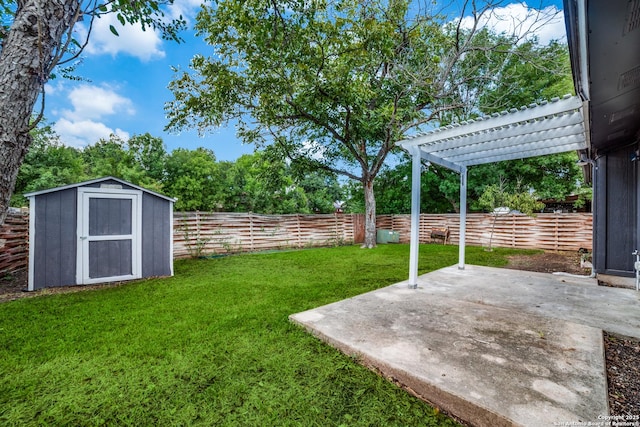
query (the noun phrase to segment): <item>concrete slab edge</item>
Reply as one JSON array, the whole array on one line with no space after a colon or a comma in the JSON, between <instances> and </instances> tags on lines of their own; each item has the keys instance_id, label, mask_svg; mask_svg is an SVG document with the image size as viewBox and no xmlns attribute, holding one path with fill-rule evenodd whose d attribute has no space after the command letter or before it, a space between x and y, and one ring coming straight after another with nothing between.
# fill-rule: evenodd
<instances>
[{"instance_id":1,"label":"concrete slab edge","mask_svg":"<svg viewBox=\"0 0 640 427\"><path fill-rule=\"evenodd\" d=\"M291 322L300 326L317 338L357 361L362 365L385 378L426 403L462 423L474 427L510 427L519 425L508 418L484 407L473 403L461 397L445 391L432 384L419 380L404 370L392 366L376 358L367 355L352 348L346 344L332 338L297 319L294 314L288 317Z\"/></svg>"}]
</instances>

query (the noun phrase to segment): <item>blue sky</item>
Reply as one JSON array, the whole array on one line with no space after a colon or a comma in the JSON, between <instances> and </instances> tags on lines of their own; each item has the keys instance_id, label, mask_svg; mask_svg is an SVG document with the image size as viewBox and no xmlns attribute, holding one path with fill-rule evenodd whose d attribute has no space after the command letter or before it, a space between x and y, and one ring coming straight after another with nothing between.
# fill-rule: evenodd
<instances>
[{"instance_id":1,"label":"blue sky","mask_svg":"<svg viewBox=\"0 0 640 427\"><path fill-rule=\"evenodd\" d=\"M213 50L190 30L181 33L186 42L181 44L165 41L152 31L142 32L139 28L130 26L122 28L113 17L108 15L96 21L89 44L83 55L82 65L77 69L77 74L87 81L72 81L60 78L51 80L47 85L45 116L60 136L64 144L77 147L89 145L114 133L126 139L136 134L148 133L163 139L169 151L179 147L193 149L202 146L213 150L218 160L234 160L243 154L253 152L254 146L244 144L235 137L235 129L231 127L214 130L200 138L195 131L185 131L178 135L165 133L166 122L164 104L173 98L167 87L173 76L172 66L186 70L193 55L197 53L207 55ZM188 19L189 29L193 26L201 0L177 0L168 14L181 14ZM538 32L543 41L552 38L562 37L564 33L564 22L560 20L554 24L541 28ZM504 16L517 17L525 13L525 6L520 3L513 3L501 12ZM498 28L508 26L511 18L492 23ZM115 37L109 30L110 23L118 29L120 37ZM560 0L548 3L561 8Z\"/></svg>"}]
</instances>

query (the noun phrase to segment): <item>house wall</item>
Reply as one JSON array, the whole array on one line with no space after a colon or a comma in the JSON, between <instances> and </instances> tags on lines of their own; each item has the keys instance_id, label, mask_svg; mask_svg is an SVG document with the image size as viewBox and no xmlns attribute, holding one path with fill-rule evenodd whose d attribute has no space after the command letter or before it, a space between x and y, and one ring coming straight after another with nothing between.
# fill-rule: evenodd
<instances>
[{"instance_id":1,"label":"house wall","mask_svg":"<svg viewBox=\"0 0 640 427\"><path fill-rule=\"evenodd\" d=\"M76 283L76 252L77 242L76 237L77 195L76 188L64 190L36 196L35 211L35 232L33 236L34 251L33 289L39 289L46 287L72 285Z\"/></svg>"},{"instance_id":2,"label":"house wall","mask_svg":"<svg viewBox=\"0 0 640 427\"><path fill-rule=\"evenodd\" d=\"M639 212L638 205L640 201L637 194L638 190L638 161L632 161L637 145L630 145L605 154L596 161L596 169L594 175L594 196L595 200L594 217L594 268L596 273L611 275L630 277L635 274L634 267L635 258L632 254L634 250L640 249L638 234Z\"/></svg>"}]
</instances>

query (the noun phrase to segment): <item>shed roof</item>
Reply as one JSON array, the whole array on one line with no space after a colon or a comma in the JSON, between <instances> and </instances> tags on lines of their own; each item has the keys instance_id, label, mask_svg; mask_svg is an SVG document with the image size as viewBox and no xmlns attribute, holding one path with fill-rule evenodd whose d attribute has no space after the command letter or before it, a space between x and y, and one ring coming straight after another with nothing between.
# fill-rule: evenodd
<instances>
[{"instance_id":1,"label":"shed roof","mask_svg":"<svg viewBox=\"0 0 640 427\"><path fill-rule=\"evenodd\" d=\"M31 197L63 190L85 186L106 181L115 181L127 186L137 189L156 196L174 203L177 199L169 197L153 191L144 188L118 178L108 176L100 178L67 185L44 190L28 193L24 194L25 197Z\"/></svg>"},{"instance_id":2,"label":"shed roof","mask_svg":"<svg viewBox=\"0 0 640 427\"><path fill-rule=\"evenodd\" d=\"M426 160L459 172L469 166L586 149L587 145L581 99L575 96L567 95L561 99L555 98L550 101L515 109L436 129L398 142L397 144L411 151L415 147L419 148L421 157Z\"/></svg>"}]
</instances>

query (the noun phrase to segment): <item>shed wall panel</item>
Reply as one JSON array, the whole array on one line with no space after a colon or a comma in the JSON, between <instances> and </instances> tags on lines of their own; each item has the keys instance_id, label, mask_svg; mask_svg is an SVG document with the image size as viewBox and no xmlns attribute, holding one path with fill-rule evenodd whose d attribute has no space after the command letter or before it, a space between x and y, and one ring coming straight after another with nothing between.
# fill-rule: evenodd
<instances>
[{"instance_id":1,"label":"shed wall panel","mask_svg":"<svg viewBox=\"0 0 640 427\"><path fill-rule=\"evenodd\" d=\"M76 284L76 249L77 245L76 234L77 200L75 188L36 196L36 212L34 244L35 267L34 276L34 289L39 289L47 287L72 285Z\"/></svg>"},{"instance_id":2,"label":"shed wall panel","mask_svg":"<svg viewBox=\"0 0 640 427\"><path fill-rule=\"evenodd\" d=\"M148 193L143 193L142 208L142 277L165 276L171 275L171 264L173 261L171 255L171 235L170 231L172 226L170 216L170 202Z\"/></svg>"}]
</instances>

